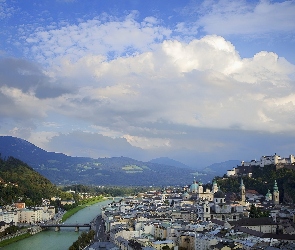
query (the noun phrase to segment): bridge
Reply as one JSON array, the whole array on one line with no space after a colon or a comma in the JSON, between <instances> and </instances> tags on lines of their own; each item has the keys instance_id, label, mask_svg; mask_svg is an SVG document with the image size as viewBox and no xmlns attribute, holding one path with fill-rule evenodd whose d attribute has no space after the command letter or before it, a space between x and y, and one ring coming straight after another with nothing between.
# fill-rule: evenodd
<instances>
[{"instance_id":1,"label":"bridge","mask_svg":"<svg viewBox=\"0 0 295 250\"><path fill-rule=\"evenodd\" d=\"M70 227L74 227L76 232L78 232L80 227L88 227L90 230L91 226L90 224L40 224L38 225L42 228L47 228L54 227L55 229L55 231L60 231L60 228L65 227L65 228Z\"/></svg>"}]
</instances>

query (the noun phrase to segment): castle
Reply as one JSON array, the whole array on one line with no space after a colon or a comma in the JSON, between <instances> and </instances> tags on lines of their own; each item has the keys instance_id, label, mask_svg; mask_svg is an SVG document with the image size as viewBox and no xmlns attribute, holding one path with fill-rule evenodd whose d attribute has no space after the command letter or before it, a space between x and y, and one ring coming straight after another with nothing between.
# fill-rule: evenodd
<instances>
[{"instance_id":1,"label":"castle","mask_svg":"<svg viewBox=\"0 0 295 250\"><path fill-rule=\"evenodd\" d=\"M295 159L294 155L291 155L287 158L283 158L276 154L269 156L261 156L260 161L252 160L250 162L246 162L242 161L241 164L241 166L256 166L265 167L263 166L274 164L272 165L283 164L293 164L295 163Z\"/></svg>"},{"instance_id":2,"label":"castle","mask_svg":"<svg viewBox=\"0 0 295 250\"><path fill-rule=\"evenodd\" d=\"M274 165L278 168L284 167L289 168L295 169L295 159L294 155L290 155L289 157L285 158L280 157L280 156L275 153L274 155L268 156L261 156L260 161L255 160L251 160L250 162L241 161L241 165L234 168L230 170L227 170L227 174L226 174L228 177L233 176L239 176L246 175L250 177L252 172L252 167L255 166L264 167L268 165Z\"/></svg>"}]
</instances>

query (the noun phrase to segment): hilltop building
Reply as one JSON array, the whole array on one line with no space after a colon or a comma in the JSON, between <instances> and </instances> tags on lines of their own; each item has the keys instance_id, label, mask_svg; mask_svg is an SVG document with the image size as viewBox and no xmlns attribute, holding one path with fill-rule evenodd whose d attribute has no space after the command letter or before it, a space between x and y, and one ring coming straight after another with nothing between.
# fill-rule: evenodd
<instances>
[{"instance_id":1,"label":"hilltop building","mask_svg":"<svg viewBox=\"0 0 295 250\"><path fill-rule=\"evenodd\" d=\"M242 161L241 164L241 166L258 166L263 167L268 165L287 164L295 164L295 159L294 155L291 155L287 158L283 158L275 153L274 155L268 156L261 156L260 161L252 160L249 162Z\"/></svg>"},{"instance_id":2,"label":"hilltop building","mask_svg":"<svg viewBox=\"0 0 295 250\"><path fill-rule=\"evenodd\" d=\"M275 165L277 169L280 168L287 168L294 169L295 171L295 156L293 155L288 156L290 157L284 158L283 158L276 154L269 156L261 156L260 160L258 162L256 159L249 162L241 161L241 162L240 166L235 167L232 169L227 171L226 175L229 177L234 176L247 176L251 177L252 175L252 168L255 167L265 167L269 165Z\"/></svg>"}]
</instances>

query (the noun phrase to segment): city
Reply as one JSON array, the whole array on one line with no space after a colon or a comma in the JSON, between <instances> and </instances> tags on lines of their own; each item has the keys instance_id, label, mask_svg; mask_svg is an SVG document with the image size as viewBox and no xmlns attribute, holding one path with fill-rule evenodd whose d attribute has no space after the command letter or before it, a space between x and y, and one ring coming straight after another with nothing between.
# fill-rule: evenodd
<instances>
[{"instance_id":1,"label":"city","mask_svg":"<svg viewBox=\"0 0 295 250\"><path fill-rule=\"evenodd\" d=\"M12 235L1 237L0 241L23 234L28 232L33 235L52 228L57 232L66 228L78 232L83 228L88 228L89 232L93 231L93 238L84 249L92 250L101 248L112 249L185 249L189 250L226 249L292 249L295 245L295 208L294 203L288 203L282 196L283 187L279 186L276 179L272 184L272 188L263 194L248 188L243 181L255 180L255 168L259 168L265 175L272 167L279 176L281 171L294 171L294 155L284 159L275 154L267 157L271 161L261 167L259 163L253 166L242 161L240 166L237 166L235 176L230 169L223 177L216 178L210 183L204 184L193 179L189 185L163 187L159 189L150 188L146 191L123 197L104 197L105 205L99 205L100 212L90 221L86 223L71 223L62 221L65 210L57 210L49 202L59 200L60 205L74 205L75 199L62 200L58 197L51 197L51 201L47 199L42 199L42 206L26 207L25 203L17 202L3 207L0 214L1 228L2 232L13 225L26 227ZM227 182L234 181L239 181L238 193L224 192L223 181ZM78 193L74 190L68 189L67 194L77 195L82 199L91 199L93 195L86 193ZM284 196L288 195L285 190Z\"/></svg>"}]
</instances>

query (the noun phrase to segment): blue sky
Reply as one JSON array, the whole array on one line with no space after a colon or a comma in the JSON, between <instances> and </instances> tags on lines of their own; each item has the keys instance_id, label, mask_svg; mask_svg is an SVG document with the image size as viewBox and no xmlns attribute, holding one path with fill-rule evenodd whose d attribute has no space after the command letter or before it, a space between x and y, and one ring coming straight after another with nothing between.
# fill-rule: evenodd
<instances>
[{"instance_id":1,"label":"blue sky","mask_svg":"<svg viewBox=\"0 0 295 250\"><path fill-rule=\"evenodd\" d=\"M214 1L108 1L88 0L15 1L0 0L0 134L16 136L27 140L49 151L63 152L69 155L98 157L127 156L140 160L148 160L158 157L166 156L192 166L201 168L213 163L232 159L249 160L265 155L276 153L284 157L295 153L295 1L232 1L228 0Z\"/></svg>"}]
</instances>

